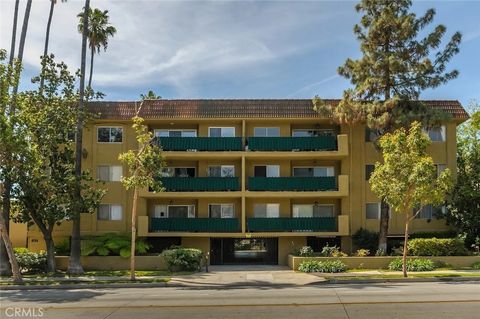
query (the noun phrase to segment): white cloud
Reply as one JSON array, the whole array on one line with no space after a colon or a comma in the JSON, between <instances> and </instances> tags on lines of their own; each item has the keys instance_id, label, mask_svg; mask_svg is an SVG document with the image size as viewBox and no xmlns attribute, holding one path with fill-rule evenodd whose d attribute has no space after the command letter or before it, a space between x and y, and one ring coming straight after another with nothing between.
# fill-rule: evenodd
<instances>
[{"instance_id":1,"label":"white cloud","mask_svg":"<svg viewBox=\"0 0 480 319\"><path fill-rule=\"evenodd\" d=\"M235 71L249 69L253 75L263 73L270 63L275 63L287 57L320 44L308 43L303 37L309 25L322 19L333 18L329 15L324 17L312 11L308 5L287 3L270 3L266 5L260 3L220 2L108 1L91 1L92 6L109 10L111 23L117 28L117 34L110 41L108 50L95 57L94 81L98 86L125 87L144 84L173 86L179 93L187 93L195 90L197 82L213 76L227 77ZM81 38L77 31L77 15L85 2L71 0L65 3L57 2L53 20L50 47L50 51L74 69L79 66ZM45 29L50 1L33 1L24 60L27 66L37 67L43 47ZM2 2L0 47L9 48L14 1ZM24 1L22 1L19 20L19 30L22 24Z\"/></svg>"}]
</instances>

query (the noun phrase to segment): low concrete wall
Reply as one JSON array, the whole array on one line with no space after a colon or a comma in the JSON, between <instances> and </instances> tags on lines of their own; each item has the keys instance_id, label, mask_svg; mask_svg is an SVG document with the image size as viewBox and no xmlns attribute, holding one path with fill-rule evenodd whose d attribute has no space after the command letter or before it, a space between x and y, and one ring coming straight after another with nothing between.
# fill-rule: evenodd
<instances>
[{"instance_id":1,"label":"low concrete wall","mask_svg":"<svg viewBox=\"0 0 480 319\"><path fill-rule=\"evenodd\" d=\"M130 258L125 258L118 256L86 256L81 258L82 267L86 270L126 270L130 269ZM159 256L136 256L136 270L165 270L166 266L163 257ZM60 270L66 270L68 267L69 256L57 256L56 259L57 268Z\"/></svg>"},{"instance_id":2,"label":"low concrete wall","mask_svg":"<svg viewBox=\"0 0 480 319\"><path fill-rule=\"evenodd\" d=\"M291 269L298 270L299 265L304 261L309 260L316 260L320 261L329 260L340 260L346 264L348 268L371 269L386 269L391 261L400 257L396 256L368 257L341 257L337 258L331 257L300 257L289 255L288 258L288 265ZM433 261L438 261L443 262L456 268L463 267L468 267L476 262L480 262L480 256L440 256L436 257L432 256L420 256L418 257L407 257L412 259L423 258L429 259Z\"/></svg>"}]
</instances>

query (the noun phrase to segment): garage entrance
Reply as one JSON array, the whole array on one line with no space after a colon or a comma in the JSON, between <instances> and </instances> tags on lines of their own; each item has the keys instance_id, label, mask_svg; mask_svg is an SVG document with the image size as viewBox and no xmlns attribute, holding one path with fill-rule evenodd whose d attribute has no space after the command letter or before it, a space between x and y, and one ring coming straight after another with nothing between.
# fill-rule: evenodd
<instances>
[{"instance_id":1,"label":"garage entrance","mask_svg":"<svg viewBox=\"0 0 480 319\"><path fill-rule=\"evenodd\" d=\"M249 264L278 265L278 238L260 238L250 239L228 238L210 238L210 256L212 265L241 264Z\"/></svg>"}]
</instances>

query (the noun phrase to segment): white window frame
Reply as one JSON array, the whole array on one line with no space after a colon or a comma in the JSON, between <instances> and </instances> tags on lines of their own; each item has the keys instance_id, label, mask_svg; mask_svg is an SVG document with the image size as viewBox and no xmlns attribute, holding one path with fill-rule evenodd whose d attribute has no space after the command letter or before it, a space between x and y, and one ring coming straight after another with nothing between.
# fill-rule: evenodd
<instances>
[{"instance_id":1,"label":"white window frame","mask_svg":"<svg viewBox=\"0 0 480 319\"><path fill-rule=\"evenodd\" d=\"M235 165L209 165L207 169L207 174L210 178L211 177L210 172L210 168L213 167L220 167L221 176L219 177L235 177ZM233 176L222 176L223 174L223 168L226 167L231 167L233 170Z\"/></svg>"},{"instance_id":2,"label":"white window frame","mask_svg":"<svg viewBox=\"0 0 480 319\"><path fill-rule=\"evenodd\" d=\"M101 167L107 167L108 169L108 180L102 180L100 181L109 182L120 182L123 176L123 166L121 165L114 165L104 164L101 164L97 165L97 179L101 180L99 179L100 175L99 171ZM120 175L118 180L113 180L113 168L116 168L114 167L120 168Z\"/></svg>"},{"instance_id":3,"label":"white window frame","mask_svg":"<svg viewBox=\"0 0 480 319\"><path fill-rule=\"evenodd\" d=\"M255 215L255 206L260 205L265 205L265 217L261 217L264 218L276 218L280 217L280 203L255 203L254 206L254 217L259 218L261 218ZM273 214L269 215L269 207L276 207L277 209L276 214Z\"/></svg>"},{"instance_id":4,"label":"white window frame","mask_svg":"<svg viewBox=\"0 0 480 319\"><path fill-rule=\"evenodd\" d=\"M295 177L294 173L296 168L312 168L314 173L315 169L316 168L326 168L327 170L327 175L326 176L311 176L314 177L334 177L335 175L335 167L333 166L296 166L292 167L292 176ZM332 175L328 175L330 172L331 174Z\"/></svg>"},{"instance_id":5,"label":"white window frame","mask_svg":"<svg viewBox=\"0 0 480 319\"><path fill-rule=\"evenodd\" d=\"M254 127L254 137L280 137L281 135L281 131L280 127L277 127L274 126L270 127ZM269 136L268 133L268 129L278 129L278 135L273 136ZM258 129L264 129L265 131L265 135L257 135L255 131Z\"/></svg>"},{"instance_id":6,"label":"white window frame","mask_svg":"<svg viewBox=\"0 0 480 319\"><path fill-rule=\"evenodd\" d=\"M123 126L97 126L97 131L96 129L97 137L97 143L106 144L122 144L124 140L124 133ZM102 128L106 128L113 129L111 128L121 129L122 133L122 141L120 142L105 142L99 141L99 129L101 129ZM109 138L111 135L111 130L109 134Z\"/></svg>"},{"instance_id":7,"label":"white window frame","mask_svg":"<svg viewBox=\"0 0 480 319\"><path fill-rule=\"evenodd\" d=\"M123 205L116 203L100 203L97 209L97 221L123 221L124 218ZM109 218L107 219L99 219L99 210L101 205L108 205L109 207ZM121 218L119 219L112 219L112 207L115 206L120 207L121 211Z\"/></svg>"},{"instance_id":8,"label":"white window frame","mask_svg":"<svg viewBox=\"0 0 480 319\"><path fill-rule=\"evenodd\" d=\"M423 128L423 132L428 136L431 141L431 142L435 143L436 142L446 142L446 127L445 125L441 125L437 127L434 128L438 128L442 129L441 130L440 134L442 139L440 141L436 140L435 141L430 138L430 133L429 135L430 128L426 129L427 128ZM433 128L435 127L431 127Z\"/></svg>"},{"instance_id":9,"label":"white window frame","mask_svg":"<svg viewBox=\"0 0 480 319\"><path fill-rule=\"evenodd\" d=\"M186 168L186 169L190 168L195 170L195 176L193 177L197 177L197 168L195 167L178 166L177 166L167 166L169 167L164 167L163 166L162 171L166 169L168 170L169 169L173 169L173 176L161 176L164 177L175 177L174 170L177 168Z\"/></svg>"},{"instance_id":10,"label":"white window frame","mask_svg":"<svg viewBox=\"0 0 480 319\"><path fill-rule=\"evenodd\" d=\"M295 218L303 218L299 216L298 215L298 211L296 211L295 207L298 206L306 206L311 207L311 211L312 213L310 217L314 217L314 208L320 206L325 206L332 207L332 217L336 216L335 215L335 205L333 204L292 204L292 217Z\"/></svg>"},{"instance_id":11,"label":"white window frame","mask_svg":"<svg viewBox=\"0 0 480 319\"><path fill-rule=\"evenodd\" d=\"M308 128L306 129L293 129L291 133L291 136L294 137L295 132L302 131L312 131L325 132L325 133L328 132L332 134L320 134L316 136L335 136L335 130L333 129L322 129Z\"/></svg>"},{"instance_id":12,"label":"white window frame","mask_svg":"<svg viewBox=\"0 0 480 319\"><path fill-rule=\"evenodd\" d=\"M262 166L266 167L266 177L274 178L279 177L280 177L280 165L278 164L269 165L263 164L257 164L259 165L254 165L254 173L255 171L255 167L262 167ZM278 169L278 176L268 176L269 174L268 175L269 170L267 169L270 167L277 167Z\"/></svg>"},{"instance_id":13,"label":"white window frame","mask_svg":"<svg viewBox=\"0 0 480 319\"><path fill-rule=\"evenodd\" d=\"M215 128L219 128L221 129L221 137L223 137L225 136L222 136L222 133L223 129L233 129L233 136L230 137L237 137L236 136L236 131L235 127L231 127L227 126L225 127L216 126L212 127L209 127L208 130L208 137L212 137L211 136L210 130ZM231 136L227 136L229 137Z\"/></svg>"},{"instance_id":14,"label":"white window frame","mask_svg":"<svg viewBox=\"0 0 480 319\"><path fill-rule=\"evenodd\" d=\"M195 133L195 136L192 137L197 137L197 130L195 129L155 129L154 132L154 136L156 137L160 137L157 133L158 131L158 133L162 131L170 132L171 131L178 131L183 132L190 131Z\"/></svg>"},{"instance_id":15,"label":"white window frame","mask_svg":"<svg viewBox=\"0 0 480 319\"><path fill-rule=\"evenodd\" d=\"M209 202L208 207L209 218L212 218L210 214L211 208L209 207L214 206L221 206L220 211L221 214L220 215L221 217L219 218L235 218L235 204L233 203L210 203ZM224 217L224 215L223 206L227 206L227 205L232 207L233 212L233 216L231 217Z\"/></svg>"},{"instance_id":16,"label":"white window frame","mask_svg":"<svg viewBox=\"0 0 480 319\"><path fill-rule=\"evenodd\" d=\"M166 216L163 218L170 218L170 213L169 211L170 207L187 207L187 218L195 218L196 208L197 207L193 204L178 204L174 205L166 205L167 209L166 212ZM165 206L165 205L159 204L157 205L154 206Z\"/></svg>"}]
</instances>

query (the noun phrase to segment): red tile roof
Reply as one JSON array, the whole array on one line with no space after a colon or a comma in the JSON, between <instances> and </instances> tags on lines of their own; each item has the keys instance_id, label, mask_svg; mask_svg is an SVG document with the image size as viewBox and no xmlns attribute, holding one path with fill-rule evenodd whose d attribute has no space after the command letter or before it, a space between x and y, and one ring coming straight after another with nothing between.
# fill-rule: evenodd
<instances>
[{"instance_id":1,"label":"red tile roof","mask_svg":"<svg viewBox=\"0 0 480 319\"><path fill-rule=\"evenodd\" d=\"M246 118L318 118L323 117L313 110L312 100L306 99L232 99L228 100L220 99L199 99L195 100L148 100L144 102L140 116L146 119L164 119L211 118L235 118L239 119ZM99 114L99 119L128 120L134 116L136 107L135 105L139 106L141 102L125 102L103 101L101 102L89 102L88 107L91 112ZM452 115L453 118L463 120L469 117L459 101L453 100L425 100L423 102L432 107L439 108ZM334 105L338 104L339 100L323 100Z\"/></svg>"}]
</instances>

